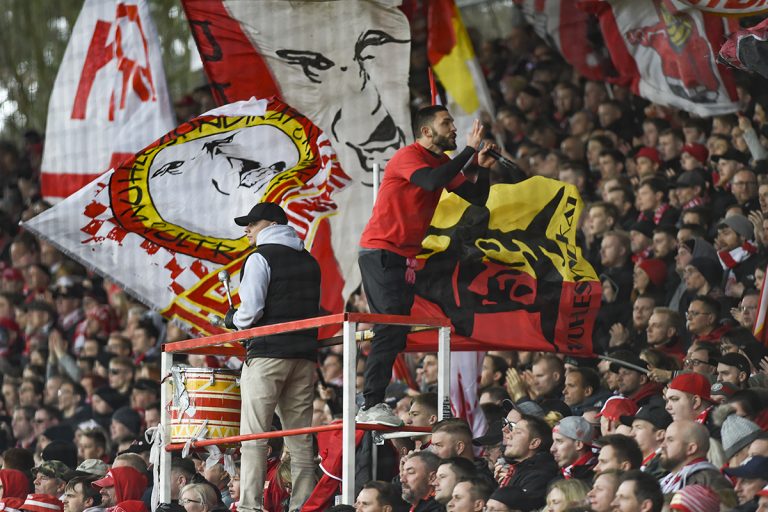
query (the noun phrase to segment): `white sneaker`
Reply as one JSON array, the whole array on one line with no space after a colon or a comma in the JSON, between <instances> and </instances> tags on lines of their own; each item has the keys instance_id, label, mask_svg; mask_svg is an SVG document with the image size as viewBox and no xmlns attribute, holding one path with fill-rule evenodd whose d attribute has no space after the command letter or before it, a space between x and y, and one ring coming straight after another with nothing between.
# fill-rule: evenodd
<instances>
[{"instance_id":1,"label":"white sneaker","mask_svg":"<svg viewBox=\"0 0 768 512\"><path fill-rule=\"evenodd\" d=\"M395 427L402 426L403 422L400 417L395 414L389 406L383 403L380 403L368 409L360 409L355 419L357 423L378 424Z\"/></svg>"}]
</instances>

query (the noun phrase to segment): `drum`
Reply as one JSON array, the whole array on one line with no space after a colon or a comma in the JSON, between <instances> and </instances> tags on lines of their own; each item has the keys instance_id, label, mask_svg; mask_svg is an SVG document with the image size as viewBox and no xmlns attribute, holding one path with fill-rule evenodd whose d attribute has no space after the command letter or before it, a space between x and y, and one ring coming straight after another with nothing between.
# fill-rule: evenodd
<instances>
[{"instance_id":1,"label":"drum","mask_svg":"<svg viewBox=\"0 0 768 512\"><path fill-rule=\"evenodd\" d=\"M193 438L203 439L212 439L239 435L241 404L239 372L231 370L213 369L206 368L202 369L176 367L172 368L173 398L171 409L171 443L183 443ZM204 433L200 432L203 428L208 430Z\"/></svg>"}]
</instances>

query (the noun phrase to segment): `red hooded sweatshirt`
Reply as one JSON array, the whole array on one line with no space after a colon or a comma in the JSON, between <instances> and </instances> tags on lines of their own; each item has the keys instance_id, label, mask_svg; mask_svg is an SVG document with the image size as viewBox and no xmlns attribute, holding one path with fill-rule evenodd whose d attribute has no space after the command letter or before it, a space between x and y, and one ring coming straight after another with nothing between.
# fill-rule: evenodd
<instances>
[{"instance_id":1,"label":"red hooded sweatshirt","mask_svg":"<svg viewBox=\"0 0 768 512\"><path fill-rule=\"evenodd\" d=\"M14 469L0 469L0 482L2 482L3 489L2 498L7 498L11 497L16 498L25 498L30 491L30 482L26 475L21 471Z\"/></svg>"},{"instance_id":2,"label":"red hooded sweatshirt","mask_svg":"<svg viewBox=\"0 0 768 512\"><path fill-rule=\"evenodd\" d=\"M115 498L117 504L128 500L140 500L148 486L148 482L146 476L134 468L127 466L124 466L110 469L106 477L93 483L102 487L110 487L108 480L111 476L115 489ZM102 483L105 479L107 481Z\"/></svg>"}]
</instances>

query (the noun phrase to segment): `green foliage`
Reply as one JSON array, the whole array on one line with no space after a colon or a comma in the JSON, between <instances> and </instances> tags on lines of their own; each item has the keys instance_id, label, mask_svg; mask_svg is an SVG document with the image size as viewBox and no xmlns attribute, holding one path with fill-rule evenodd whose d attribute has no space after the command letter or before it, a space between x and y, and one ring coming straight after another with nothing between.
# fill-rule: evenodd
<instances>
[{"instance_id":1,"label":"green foliage","mask_svg":"<svg viewBox=\"0 0 768 512\"><path fill-rule=\"evenodd\" d=\"M27 129L45 130L48 101L59 66L67 45L71 31L83 4L83 0L0 0L0 138L17 139ZM187 22L180 4L180 0L148 0L153 20L157 27L163 51L163 60L171 98L178 98L205 82L201 71L191 71L191 64L196 57Z\"/></svg>"}]
</instances>

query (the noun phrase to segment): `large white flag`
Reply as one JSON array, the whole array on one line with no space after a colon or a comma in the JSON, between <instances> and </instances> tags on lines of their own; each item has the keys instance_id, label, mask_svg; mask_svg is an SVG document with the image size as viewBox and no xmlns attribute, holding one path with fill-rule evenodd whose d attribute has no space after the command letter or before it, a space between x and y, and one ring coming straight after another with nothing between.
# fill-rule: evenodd
<instances>
[{"instance_id":1,"label":"large white flag","mask_svg":"<svg viewBox=\"0 0 768 512\"><path fill-rule=\"evenodd\" d=\"M228 309L225 291L218 279L219 270L228 270L236 289L242 264L250 251L242 227L235 225L233 218L245 214L258 202L275 202L284 206L290 222L322 267L324 281L334 273L327 269L337 264L320 241L325 219L337 212L333 196L350 181L342 172L328 138L304 116L280 101L254 100L223 106L177 127L68 198L24 224L25 228L53 243L65 253L116 282L152 308L202 334L224 332L209 324L209 314L223 315ZM324 287L321 301L334 300L334 291Z\"/></svg>"},{"instance_id":2,"label":"large white flag","mask_svg":"<svg viewBox=\"0 0 768 512\"><path fill-rule=\"evenodd\" d=\"M734 20L718 17L693 8L679 0L582 0L578 5L598 14L602 34L618 74L612 81L628 86L635 93L656 103L682 109L700 116L713 116L735 112L738 108L735 80L727 67L717 62L717 53L734 24Z\"/></svg>"},{"instance_id":3,"label":"large white flag","mask_svg":"<svg viewBox=\"0 0 768 512\"><path fill-rule=\"evenodd\" d=\"M396 150L412 140L410 124L408 77L410 62L410 28L405 16L397 7L399 0L286 1L282 0L182 0L207 74L218 100L224 103L245 99L253 95L259 97L278 96L308 117L327 133L345 171L353 179L350 187L338 196L339 214L331 221L333 245L349 293L359 283L356 248L372 208L371 175L374 164L384 165Z\"/></svg>"},{"instance_id":4,"label":"large white flag","mask_svg":"<svg viewBox=\"0 0 768 512\"><path fill-rule=\"evenodd\" d=\"M56 78L48 109L46 141L42 164L42 194L49 199L65 198L171 129L175 124L162 63L158 35L145 0L86 0L75 25Z\"/></svg>"}]
</instances>

